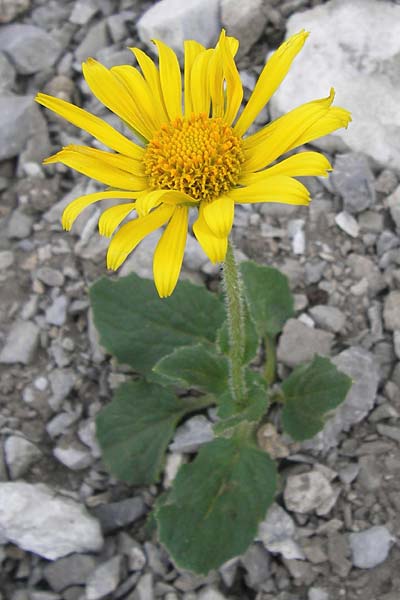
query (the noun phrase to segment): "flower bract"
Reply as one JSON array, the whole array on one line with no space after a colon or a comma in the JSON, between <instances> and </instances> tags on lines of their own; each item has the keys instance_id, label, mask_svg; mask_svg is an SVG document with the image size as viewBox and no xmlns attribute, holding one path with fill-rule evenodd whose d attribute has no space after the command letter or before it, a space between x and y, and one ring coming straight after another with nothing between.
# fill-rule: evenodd
<instances>
[{"instance_id":1,"label":"flower bract","mask_svg":"<svg viewBox=\"0 0 400 600\"><path fill-rule=\"evenodd\" d=\"M155 41L158 53L158 65L139 48L131 48L139 68L123 64L109 69L90 57L83 65L83 74L92 94L130 128L132 136L124 136L104 120L66 101L41 93L35 98L38 102L88 133L101 143L101 148L70 145L45 160L45 164L59 162L107 186L104 190L79 197L67 205L62 218L63 227L68 231L80 213L89 205L107 199L123 201L103 211L99 220L99 233L111 238L107 254L107 268L117 270L144 237L163 227L153 258L154 281L159 295L164 298L172 293L179 277L186 243L190 210L196 211L193 233L207 256L214 263L224 261L236 203L275 202L306 206L310 199L307 188L295 176L325 176L332 167L324 154L313 151L298 152L278 160L283 155L311 141L348 125L351 113L333 105L334 90L326 97L303 104L249 135L248 130L281 83L309 34L303 30L284 42L268 60L247 103L241 111L243 88L234 58L238 48L238 41L222 32L215 48L207 49L195 41L185 41L183 79L177 55L161 41Z\"/></svg>"}]
</instances>

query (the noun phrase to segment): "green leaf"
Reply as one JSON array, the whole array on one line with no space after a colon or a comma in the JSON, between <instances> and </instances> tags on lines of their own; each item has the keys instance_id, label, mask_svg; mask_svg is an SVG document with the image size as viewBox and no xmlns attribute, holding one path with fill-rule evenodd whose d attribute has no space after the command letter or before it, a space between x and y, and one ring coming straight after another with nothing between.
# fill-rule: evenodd
<instances>
[{"instance_id":1,"label":"green leaf","mask_svg":"<svg viewBox=\"0 0 400 600\"><path fill-rule=\"evenodd\" d=\"M251 315L256 325L259 335L263 338L267 335L274 337L281 331L286 320L294 315L293 302L293 298L289 288L288 281L285 275L275 268L259 265L251 261L241 263L240 267L245 289L244 289L247 302Z\"/></svg>"},{"instance_id":2,"label":"green leaf","mask_svg":"<svg viewBox=\"0 0 400 600\"><path fill-rule=\"evenodd\" d=\"M233 404L232 398L226 394L219 400L218 416L222 419L214 427L214 431L216 435L224 434L245 421L252 423L258 423L267 411L269 403L268 391L268 387L264 378L259 373L246 369L247 397L247 403L246 407L238 411L237 406Z\"/></svg>"},{"instance_id":3,"label":"green leaf","mask_svg":"<svg viewBox=\"0 0 400 600\"><path fill-rule=\"evenodd\" d=\"M111 472L119 479L135 485L150 484L158 480L163 464L165 452L177 424L184 414L190 410L183 400L177 398L169 390L154 383L149 383L143 380L139 380L122 384L117 390L111 403L101 410L97 416L96 421L97 436L102 452L104 462Z\"/></svg>"},{"instance_id":4,"label":"green leaf","mask_svg":"<svg viewBox=\"0 0 400 600\"><path fill-rule=\"evenodd\" d=\"M328 413L340 405L344 400L351 386L352 382L348 376L339 371L329 359L316 355L312 362L295 369L282 385L282 391L284 395L284 406L282 414L282 424L284 429L294 440L299 441L311 438L323 429Z\"/></svg>"},{"instance_id":5,"label":"green leaf","mask_svg":"<svg viewBox=\"0 0 400 600\"><path fill-rule=\"evenodd\" d=\"M167 549L178 566L202 574L217 568L227 560L243 553L254 538L258 524L264 518L268 508L274 500L276 488L276 470L274 462L264 452L249 444L242 444L234 439L219 438L202 447L195 460L190 464L182 466L175 480L171 491L166 500L158 505L156 516L159 526L160 539Z\"/></svg>"},{"instance_id":6,"label":"green leaf","mask_svg":"<svg viewBox=\"0 0 400 600\"><path fill-rule=\"evenodd\" d=\"M245 346L243 358L243 364L246 365L255 357L259 346L259 337L254 323L246 307L245 314ZM217 344L221 352L227 355L229 354L229 338L227 321L226 320L219 330L217 336Z\"/></svg>"},{"instance_id":7,"label":"green leaf","mask_svg":"<svg viewBox=\"0 0 400 600\"><path fill-rule=\"evenodd\" d=\"M214 342L217 330L221 327L225 317L223 304L219 299L204 288L187 282L180 282L170 298L160 299L151 280L143 279L134 274L114 281L103 277L91 287L90 294L95 324L100 334L100 343L122 363L130 365L138 372L150 378L154 377L152 370L155 363L178 347L192 345L201 342Z\"/></svg>"},{"instance_id":8,"label":"green leaf","mask_svg":"<svg viewBox=\"0 0 400 600\"><path fill-rule=\"evenodd\" d=\"M207 347L202 344L196 344L198 345L179 348L167 356L161 359L154 367L154 371L175 381L184 386L206 392L217 394L223 393L228 388L228 362L226 357L216 353L213 347Z\"/></svg>"}]
</instances>

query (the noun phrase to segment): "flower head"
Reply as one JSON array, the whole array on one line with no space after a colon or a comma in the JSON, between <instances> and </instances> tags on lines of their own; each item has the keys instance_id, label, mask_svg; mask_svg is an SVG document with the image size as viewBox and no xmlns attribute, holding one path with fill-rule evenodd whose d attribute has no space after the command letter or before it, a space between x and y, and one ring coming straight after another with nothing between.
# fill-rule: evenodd
<instances>
[{"instance_id":1,"label":"flower head","mask_svg":"<svg viewBox=\"0 0 400 600\"><path fill-rule=\"evenodd\" d=\"M171 49L160 41L155 41L158 51L158 66L140 49L132 48L140 69L125 65L108 69L92 58L83 63L83 73L89 87L97 99L129 126L135 135L130 140L100 118L63 100L40 93L35 97L38 102L87 132L113 152L85 146L71 145L45 160L45 164L60 162L108 186L106 190L79 197L68 205L62 217L63 227L68 230L84 208L99 200L118 199L125 201L103 211L99 221L100 234L111 237L107 255L107 267L117 270L141 240L153 231L165 226L153 256L154 281L160 297L172 294L179 276L185 248L190 210L198 212L192 230L208 258L214 263L224 261L236 203L276 202L289 204L308 205L310 192L294 176L325 175L332 167L321 153L305 151L276 162L285 153L348 124L351 114L345 109L332 106L334 91L327 97L304 104L268 124L256 133L246 136L248 129L283 80L296 56L303 46L308 34L302 30L282 44L267 62L244 109L240 112L244 89L234 60L238 45L237 40L226 36L223 30L216 47L208 50L195 41L186 41L184 49L184 90L182 103L182 77L177 57ZM127 219L134 211L136 218Z\"/></svg>"}]
</instances>

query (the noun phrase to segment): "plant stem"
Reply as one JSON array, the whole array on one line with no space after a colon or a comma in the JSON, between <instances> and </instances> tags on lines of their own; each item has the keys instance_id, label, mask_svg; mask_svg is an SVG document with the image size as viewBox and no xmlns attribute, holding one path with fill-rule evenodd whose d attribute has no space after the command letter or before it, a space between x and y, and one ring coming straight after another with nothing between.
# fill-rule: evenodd
<instances>
[{"instance_id":1,"label":"plant stem","mask_svg":"<svg viewBox=\"0 0 400 600\"><path fill-rule=\"evenodd\" d=\"M246 388L243 364L243 358L245 343L244 298L243 300L242 285L240 275L234 256L233 246L229 239L228 244L227 252L223 268L223 276L229 336L229 347L230 385L232 394L235 401L238 405L243 405L246 400Z\"/></svg>"},{"instance_id":2,"label":"plant stem","mask_svg":"<svg viewBox=\"0 0 400 600\"><path fill-rule=\"evenodd\" d=\"M276 352L275 339L266 334L264 341L265 347L266 359L264 373L265 378L268 384L271 385L275 382L276 360Z\"/></svg>"}]
</instances>

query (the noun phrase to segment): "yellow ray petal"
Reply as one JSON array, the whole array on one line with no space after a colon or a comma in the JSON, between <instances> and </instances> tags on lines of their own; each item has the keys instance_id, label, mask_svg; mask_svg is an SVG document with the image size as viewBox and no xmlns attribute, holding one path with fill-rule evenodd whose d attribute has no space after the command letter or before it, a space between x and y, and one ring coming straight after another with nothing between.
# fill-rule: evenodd
<instances>
[{"instance_id":1,"label":"yellow ray petal","mask_svg":"<svg viewBox=\"0 0 400 600\"><path fill-rule=\"evenodd\" d=\"M221 54L223 63L223 70L226 81L226 104L224 118L228 125L231 125L236 116L241 104L243 97L243 88L239 74L231 51L230 46L227 42L223 32L220 41Z\"/></svg>"},{"instance_id":2,"label":"yellow ray petal","mask_svg":"<svg viewBox=\"0 0 400 600\"><path fill-rule=\"evenodd\" d=\"M238 188L234 189L229 192L229 197L233 199L235 203L248 203L271 202L298 205L308 205L310 198L309 192L303 184L293 178L282 175L278 175L242 188Z\"/></svg>"},{"instance_id":3,"label":"yellow ray petal","mask_svg":"<svg viewBox=\"0 0 400 600\"><path fill-rule=\"evenodd\" d=\"M43 163L48 164L60 162L73 169L87 176L110 186L121 189L139 191L147 188L147 179L144 177L139 177L122 170L100 158L98 154L90 152L91 148L86 148L82 152L79 146L71 146L63 149L54 155L44 160Z\"/></svg>"},{"instance_id":4,"label":"yellow ray petal","mask_svg":"<svg viewBox=\"0 0 400 600\"><path fill-rule=\"evenodd\" d=\"M161 88L160 77L158 70L152 59L148 56L139 48L129 48L134 54L139 65L142 71L143 75L149 86L153 97L153 102L156 110L159 114L162 122L168 122L168 117L165 106Z\"/></svg>"},{"instance_id":5,"label":"yellow ray petal","mask_svg":"<svg viewBox=\"0 0 400 600\"><path fill-rule=\"evenodd\" d=\"M128 91L118 78L107 68L93 58L89 58L82 66L83 75L89 87L98 100L124 121L135 131L136 131L147 140L151 138L152 132L146 125L142 116L141 109L134 104Z\"/></svg>"},{"instance_id":6,"label":"yellow ray petal","mask_svg":"<svg viewBox=\"0 0 400 600\"><path fill-rule=\"evenodd\" d=\"M111 73L117 77L125 86L129 93L134 104L140 106L141 116L148 130L152 132L152 138L156 131L160 128L163 122L162 116L157 111L152 93L149 86L139 71L135 68L129 65L116 66L111 68Z\"/></svg>"},{"instance_id":7,"label":"yellow ray petal","mask_svg":"<svg viewBox=\"0 0 400 600\"><path fill-rule=\"evenodd\" d=\"M182 86L180 66L176 55L170 47L158 40L152 40L158 49L159 59L159 67L161 86L164 101L169 119L171 120L182 116Z\"/></svg>"},{"instance_id":8,"label":"yellow ray petal","mask_svg":"<svg viewBox=\"0 0 400 600\"><path fill-rule=\"evenodd\" d=\"M188 207L176 207L171 219L168 224L158 243L154 254L153 265L153 271L155 284L160 297L166 297L172 294L178 280L182 264L186 242L188 226Z\"/></svg>"},{"instance_id":9,"label":"yellow ray petal","mask_svg":"<svg viewBox=\"0 0 400 600\"><path fill-rule=\"evenodd\" d=\"M134 249L145 237L165 224L171 217L175 209L173 206L163 205L147 215L136 219L122 226L113 237L110 243L107 254L107 268L116 270L121 266L128 256Z\"/></svg>"},{"instance_id":10,"label":"yellow ray petal","mask_svg":"<svg viewBox=\"0 0 400 600\"><path fill-rule=\"evenodd\" d=\"M110 148L116 151L139 160L143 159L144 150L125 137L103 120L80 108L68 102L45 94L39 93L35 99L38 103L51 110L77 127L84 130Z\"/></svg>"},{"instance_id":11,"label":"yellow ray petal","mask_svg":"<svg viewBox=\"0 0 400 600\"><path fill-rule=\"evenodd\" d=\"M210 58L209 69L209 86L212 105L212 117L224 117L225 105L224 80L223 62L222 61L220 49L217 49Z\"/></svg>"},{"instance_id":12,"label":"yellow ray petal","mask_svg":"<svg viewBox=\"0 0 400 600\"><path fill-rule=\"evenodd\" d=\"M210 202L204 203L203 215L208 226L215 236L222 238L229 236L232 227L234 216L234 203L233 198L227 195L228 196L221 196Z\"/></svg>"},{"instance_id":13,"label":"yellow ray petal","mask_svg":"<svg viewBox=\"0 0 400 600\"><path fill-rule=\"evenodd\" d=\"M117 228L122 222L132 211L135 207L135 203L128 203L124 204L118 205L109 208L104 211L100 217L98 224L99 231L100 235L107 237L111 237L114 232Z\"/></svg>"},{"instance_id":14,"label":"yellow ray petal","mask_svg":"<svg viewBox=\"0 0 400 600\"><path fill-rule=\"evenodd\" d=\"M193 231L195 236L203 250L212 263L215 263L224 261L226 254L228 237L216 237L208 226L204 218L203 210L204 204L202 203L199 208L199 214L198 218L193 225Z\"/></svg>"},{"instance_id":15,"label":"yellow ray petal","mask_svg":"<svg viewBox=\"0 0 400 600\"><path fill-rule=\"evenodd\" d=\"M62 216L62 225L65 230L69 231L71 228L75 220L86 207L98 201L109 199L135 199L137 193L116 190L112 191L102 191L81 196L72 201L65 209Z\"/></svg>"},{"instance_id":16,"label":"yellow ray petal","mask_svg":"<svg viewBox=\"0 0 400 600\"><path fill-rule=\"evenodd\" d=\"M188 40L184 42L184 113L186 118L190 117L193 111L191 88L191 75L194 62L197 56L201 53L205 51L205 47L201 44L193 40Z\"/></svg>"},{"instance_id":17,"label":"yellow ray petal","mask_svg":"<svg viewBox=\"0 0 400 600\"><path fill-rule=\"evenodd\" d=\"M115 167L131 175L135 175L137 177L145 177L143 161L139 160L123 155L109 152L87 146L69 145L63 148L66 150L73 151L80 154L91 157L107 164L112 167ZM56 162L50 156L49 159L45 159L44 162Z\"/></svg>"},{"instance_id":18,"label":"yellow ray petal","mask_svg":"<svg viewBox=\"0 0 400 600\"><path fill-rule=\"evenodd\" d=\"M235 132L238 136L242 136L246 131L280 85L289 70L294 59L302 48L309 34L303 30L292 36L280 46L267 62L260 75L253 91L249 99L234 128Z\"/></svg>"},{"instance_id":19,"label":"yellow ray petal","mask_svg":"<svg viewBox=\"0 0 400 600\"><path fill-rule=\"evenodd\" d=\"M310 142L333 132L338 129L343 127L346 128L351 121L351 113L347 110L340 107L330 107L327 113L302 133L286 150L290 150L299 146Z\"/></svg>"},{"instance_id":20,"label":"yellow ray petal","mask_svg":"<svg viewBox=\"0 0 400 600\"><path fill-rule=\"evenodd\" d=\"M193 112L197 114L205 113L208 117L210 110L210 103L211 99L210 92L209 65L214 53L214 49L210 49L198 54L194 61L191 71L190 89Z\"/></svg>"},{"instance_id":21,"label":"yellow ray petal","mask_svg":"<svg viewBox=\"0 0 400 600\"><path fill-rule=\"evenodd\" d=\"M242 167L242 172L251 172L260 170L269 164L287 151L290 146L312 125L328 113L331 104L334 98L334 91L332 88L328 97L306 103L298 107L279 118L255 134L251 135L243 141L243 145L245 157L245 161Z\"/></svg>"},{"instance_id":22,"label":"yellow ray petal","mask_svg":"<svg viewBox=\"0 0 400 600\"><path fill-rule=\"evenodd\" d=\"M173 190L151 190L140 194L137 199L136 208L138 215L143 216L149 213L155 207L162 203L173 205L186 204L195 202L192 198L185 193Z\"/></svg>"},{"instance_id":23,"label":"yellow ray petal","mask_svg":"<svg viewBox=\"0 0 400 600\"><path fill-rule=\"evenodd\" d=\"M239 184L244 185L250 185L267 179L272 176L283 175L292 177L301 176L327 176L329 171L333 170L327 158L322 154L317 152L307 151L291 156L267 169L253 173L246 173L241 176L239 180Z\"/></svg>"}]
</instances>

